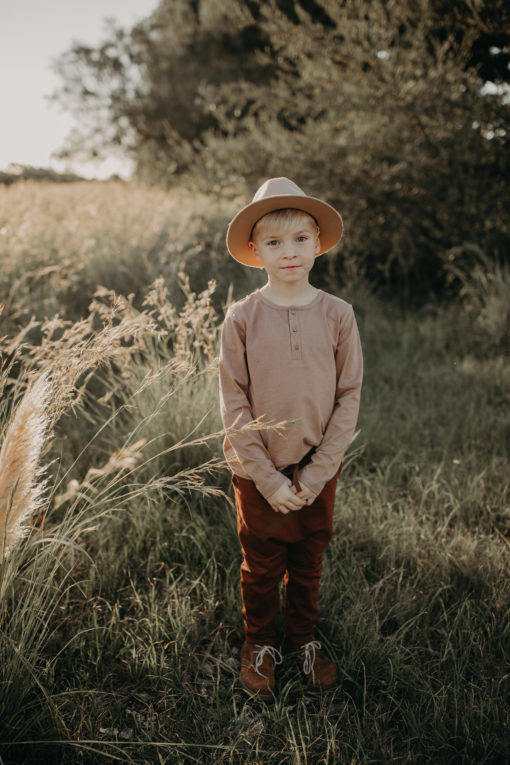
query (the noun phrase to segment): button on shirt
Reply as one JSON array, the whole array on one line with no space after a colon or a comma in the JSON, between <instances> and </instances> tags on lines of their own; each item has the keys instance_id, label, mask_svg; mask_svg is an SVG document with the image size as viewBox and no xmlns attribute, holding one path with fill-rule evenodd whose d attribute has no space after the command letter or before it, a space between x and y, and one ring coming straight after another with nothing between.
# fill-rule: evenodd
<instances>
[{"instance_id":1,"label":"button on shirt","mask_svg":"<svg viewBox=\"0 0 510 765\"><path fill-rule=\"evenodd\" d=\"M233 429L224 442L224 453L233 473L253 480L261 493L267 498L280 488L284 479L280 470L301 460L313 446L316 450L311 461L300 473L300 480L316 495L338 469L354 432L358 415L363 366L359 335L352 307L341 299L319 290L312 302L303 306L282 306L272 303L258 290L228 309L223 327L220 357L220 404L224 428ZM249 428L255 420L261 423L285 423L278 428Z\"/></svg>"}]
</instances>

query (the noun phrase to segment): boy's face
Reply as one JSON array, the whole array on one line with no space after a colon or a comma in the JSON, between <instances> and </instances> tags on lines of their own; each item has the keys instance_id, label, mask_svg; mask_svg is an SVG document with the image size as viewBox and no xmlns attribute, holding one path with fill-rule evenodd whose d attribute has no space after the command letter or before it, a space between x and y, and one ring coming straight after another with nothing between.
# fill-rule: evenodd
<instances>
[{"instance_id":1,"label":"boy's face","mask_svg":"<svg viewBox=\"0 0 510 765\"><path fill-rule=\"evenodd\" d=\"M253 235L253 240L249 244L256 258L260 261L268 275L269 281L273 285L293 284L298 285L308 282L308 275L314 264L316 256L320 250L319 230L310 216L302 215L294 222L266 224L263 218L257 225Z\"/></svg>"}]
</instances>

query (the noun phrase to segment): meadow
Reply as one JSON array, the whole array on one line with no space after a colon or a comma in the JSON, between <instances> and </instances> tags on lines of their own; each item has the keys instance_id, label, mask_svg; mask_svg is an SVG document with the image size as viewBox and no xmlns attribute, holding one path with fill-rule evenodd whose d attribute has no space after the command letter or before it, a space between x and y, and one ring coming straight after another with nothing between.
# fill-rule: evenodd
<instances>
[{"instance_id":1,"label":"meadow","mask_svg":"<svg viewBox=\"0 0 510 765\"><path fill-rule=\"evenodd\" d=\"M510 275L508 269L475 252L468 268L451 272L458 289L451 299L405 306L373 291L350 262L344 284L326 286L354 304L363 343L366 369L358 432L348 454L337 494L334 538L327 552L321 591L320 639L338 664L339 687L320 696L309 691L289 658L280 669L274 703L252 699L237 686L242 633L238 576L240 559L229 474L221 457L222 432L217 399L217 353L223 312L228 302L261 284L261 275L241 268L225 254L224 227L240 201L212 199L181 190L167 192L118 182L55 184L25 182L0 189L0 522L0 763L285 763L296 765L323 763L501 763L509 760L510 588ZM23 538L7 525L16 513L25 515Z\"/></svg>"}]
</instances>

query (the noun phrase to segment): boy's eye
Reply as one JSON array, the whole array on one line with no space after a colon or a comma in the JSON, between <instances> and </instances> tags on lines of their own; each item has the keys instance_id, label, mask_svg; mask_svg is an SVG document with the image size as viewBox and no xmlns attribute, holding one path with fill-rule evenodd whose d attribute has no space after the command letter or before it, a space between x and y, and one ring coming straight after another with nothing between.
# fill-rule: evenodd
<instances>
[{"instance_id":1,"label":"boy's eye","mask_svg":"<svg viewBox=\"0 0 510 765\"><path fill-rule=\"evenodd\" d=\"M266 243L270 246L274 246L278 244L278 240L271 240Z\"/></svg>"},{"instance_id":2,"label":"boy's eye","mask_svg":"<svg viewBox=\"0 0 510 765\"><path fill-rule=\"evenodd\" d=\"M309 238L305 235L301 235L298 237L298 241L302 242L303 241L307 241L308 239Z\"/></svg>"}]
</instances>

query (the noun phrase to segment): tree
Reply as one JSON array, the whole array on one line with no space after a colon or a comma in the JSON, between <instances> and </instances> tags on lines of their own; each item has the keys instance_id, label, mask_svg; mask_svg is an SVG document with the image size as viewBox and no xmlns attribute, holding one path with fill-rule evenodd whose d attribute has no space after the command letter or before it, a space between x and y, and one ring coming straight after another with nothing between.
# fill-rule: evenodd
<instances>
[{"instance_id":1,"label":"tree","mask_svg":"<svg viewBox=\"0 0 510 765\"><path fill-rule=\"evenodd\" d=\"M233 15L227 17L212 3L189 0L162 0L154 14L127 31L109 20L107 39L97 48L76 43L53 63L63 85L51 97L75 115L80 126L69 138L58 156L96 158L117 149L135 159L139 176L152 181L164 181L174 174L180 174L188 167L191 157L199 150L197 143L206 130L217 126L213 112L200 108L197 98L200 85L205 79L211 85L233 82L240 78L247 82L267 80L268 68L258 65L252 55L265 44L249 10L240 3Z\"/></svg>"},{"instance_id":2,"label":"tree","mask_svg":"<svg viewBox=\"0 0 510 765\"><path fill-rule=\"evenodd\" d=\"M326 2L319 0L162 0L155 13L128 31L109 20L105 42L96 48L76 43L53 63L63 83L52 97L76 116L79 125L62 150L61 156L76 155L93 158L115 149L132 155L146 176L161 159L177 173L185 169L190 155L201 151L200 139L205 130L218 128L213 105L205 105L197 96L201 84L216 85L241 81L272 86L282 73L289 70L289 58L281 68L281 41L292 37L300 26L322 27L325 33L335 41L336 53L340 53L353 25L386 9L385 23L394 39L392 45L412 40L416 27L423 23L424 8L428 9L426 36L429 44L445 43L448 49L464 47L466 67L476 68L483 81L510 82L509 24L510 13L504 0L462 0L453 4L445 0L393 2ZM241 122L250 106L249 98L242 108L238 105L230 116ZM293 75L299 77L299 60L294 59ZM276 39L272 18L280 16ZM264 65L258 56L266 52Z\"/></svg>"},{"instance_id":3,"label":"tree","mask_svg":"<svg viewBox=\"0 0 510 765\"><path fill-rule=\"evenodd\" d=\"M508 103L499 92L483 96L481 72L499 85L507 78L509 36L506 32L509 14L503 1L464 0L453 5L440 0L365 0L163 0L153 16L127 33L112 27L112 39L96 50L75 47L59 64L64 81L61 100L66 93L75 109L88 109L98 136L124 144L136 158L139 177L165 182L184 171L206 190L253 189L265 177L288 174L309 192L325 196L342 210L347 226L342 259L321 259L322 277L337 282L346 263L355 263L372 281L424 296L444 288L444 261L470 251L470 243L489 253L507 257L509 243L507 178L509 167L507 124Z\"/></svg>"}]
</instances>

